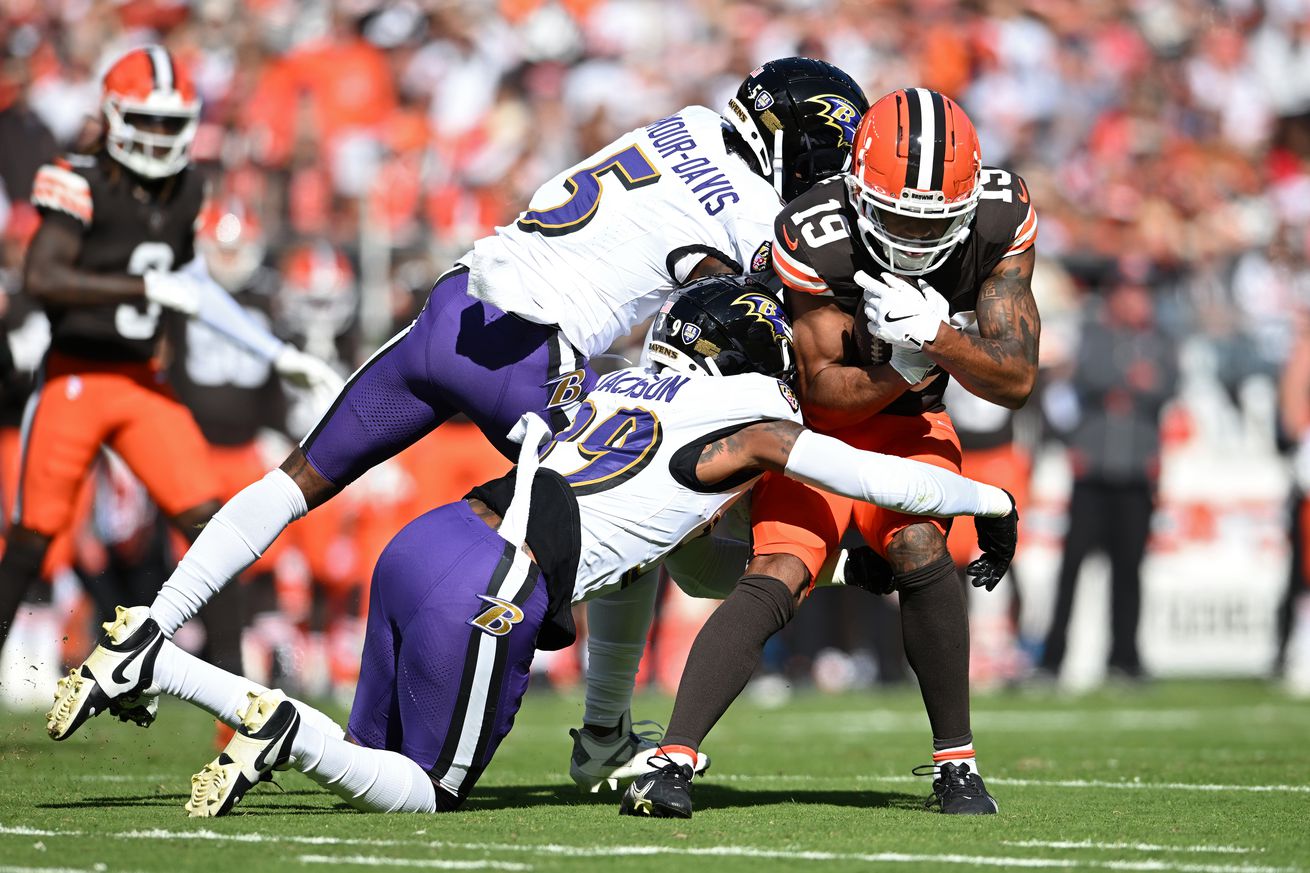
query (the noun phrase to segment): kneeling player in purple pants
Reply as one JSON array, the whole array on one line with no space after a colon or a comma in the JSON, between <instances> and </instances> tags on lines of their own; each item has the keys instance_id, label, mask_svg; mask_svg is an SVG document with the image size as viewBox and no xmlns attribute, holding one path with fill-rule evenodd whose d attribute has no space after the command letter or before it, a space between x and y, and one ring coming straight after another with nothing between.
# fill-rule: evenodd
<instances>
[{"instance_id":1,"label":"kneeling player in purple pants","mask_svg":"<svg viewBox=\"0 0 1310 873\"><path fill-rule=\"evenodd\" d=\"M687 539L704 532L766 469L900 511L939 515L977 514L989 570L1009 563L1017 532L1013 503L1005 491L917 462L857 450L803 428L791 386L791 326L768 289L747 279L711 278L686 287L662 307L648 348L653 367L620 370L600 379L565 426L551 436L541 419L526 415L517 429L524 445L515 471L411 522L387 546L375 569L365 647L347 742L310 710L276 692L252 688L235 737L219 757L195 775L187 808L195 816L225 815L252 785L280 766L298 769L358 808L373 811L445 811L461 804L508 732L524 694L534 650L568 646L574 637L569 606L623 587ZM161 689L218 713L246 681L233 677L179 683L176 665L185 659L143 610L124 624L118 669L131 673L140 660L157 656L152 672ZM740 581L770 596L792 596L779 581L750 576Z\"/></svg>"}]
</instances>

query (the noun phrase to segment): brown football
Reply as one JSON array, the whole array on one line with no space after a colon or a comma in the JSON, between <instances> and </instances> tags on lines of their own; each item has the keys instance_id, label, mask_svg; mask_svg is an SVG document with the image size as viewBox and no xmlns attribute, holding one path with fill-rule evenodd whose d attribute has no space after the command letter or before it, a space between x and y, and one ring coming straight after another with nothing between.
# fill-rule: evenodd
<instances>
[{"instance_id":1,"label":"brown football","mask_svg":"<svg viewBox=\"0 0 1310 873\"><path fill-rule=\"evenodd\" d=\"M861 363L874 365L886 363L890 359L891 347L887 342L874 338L868 330L867 321L861 318L855 318L852 330L852 340L857 358Z\"/></svg>"}]
</instances>

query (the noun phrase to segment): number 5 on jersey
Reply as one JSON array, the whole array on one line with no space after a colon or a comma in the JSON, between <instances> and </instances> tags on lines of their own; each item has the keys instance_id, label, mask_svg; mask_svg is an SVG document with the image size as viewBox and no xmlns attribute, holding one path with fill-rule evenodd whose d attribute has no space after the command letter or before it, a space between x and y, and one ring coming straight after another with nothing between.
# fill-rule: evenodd
<instances>
[{"instance_id":1,"label":"number 5 on jersey","mask_svg":"<svg viewBox=\"0 0 1310 873\"><path fill-rule=\"evenodd\" d=\"M600 177L607 173L613 175L625 189L631 190L655 183L660 179L660 174L636 144L608 156L587 167L580 168L566 179L564 184L570 193L569 198L556 206L543 210L528 210L521 215L517 223L520 230L552 236L568 234L586 226L596 213L604 188Z\"/></svg>"}]
</instances>

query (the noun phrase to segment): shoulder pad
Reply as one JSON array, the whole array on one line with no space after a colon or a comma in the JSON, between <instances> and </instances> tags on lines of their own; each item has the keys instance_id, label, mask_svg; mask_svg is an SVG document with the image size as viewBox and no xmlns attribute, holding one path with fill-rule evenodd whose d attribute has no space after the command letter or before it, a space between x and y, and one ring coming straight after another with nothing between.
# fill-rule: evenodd
<instances>
[{"instance_id":1,"label":"shoulder pad","mask_svg":"<svg viewBox=\"0 0 1310 873\"><path fill-rule=\"evenodd\" d=\"M790 203L779 212L775 220L775 240L771 252L774 270L785 286L801 293L824 295L831 293L829 286L813 263L813 254L805 240L803 230L794 219L797 214L805 214L815 199L814 194L823 187L820 185Z\"/></svg>"},{"instance_id":2,"label":"shoulder pad","mask_svg":"<svg viewBox=\"0 0 1310 873\"><path fill-rule=\"evenodd\" d=\"M982 240L989 244L1004 248L1001 258L1019 254L1034 246L1037 234L1037 217L1025 183L1020 176L998 168L982 167L982 194L979 202L976 230Z\"/></svg>"},{"instance_id":3,"label":"shoulder pad","mask_svg":"<svg viewBox=\"0 0 1310 873\"><path fill-rule=\"evenodd\" d=\"M87 226L91 224L93 213L91 188L87 179L75 171L66 160L41 166L34 179L31 203L39 209L64 212Z\"/></svg>"}]
</instances>

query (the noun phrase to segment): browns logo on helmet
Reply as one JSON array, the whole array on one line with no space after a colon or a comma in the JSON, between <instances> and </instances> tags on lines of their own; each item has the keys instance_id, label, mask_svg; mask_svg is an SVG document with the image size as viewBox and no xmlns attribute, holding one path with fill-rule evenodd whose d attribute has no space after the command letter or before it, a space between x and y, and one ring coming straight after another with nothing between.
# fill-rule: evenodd
<instances>
[{"instance_id":1,"label":"browns logo on helmet","mask_svg":"<svg viewBox=\"0 0 1310 873\"><path fill-rule=\"evenodd\" d=\"M136 174L148 178L165 178L176 174L186 167L199 120L201 102L187 73L163 46L149 45L128 52L116 61L104 75L101 106L106 126L106 149L111 157Z\"/></svg>"},{"instance_id":2,"label":"browns logo on helmet","mask_svg":"<svg viewBox=\"0 0 1310 873\"><path fill-rule=\"evenodd\" d=\"M923 87L897 90L876 101L863 118L855 134L852 168L845 177L849 195L856 209L859 235L876 262L900 275L923 275L934 271L967 236L981 194L979 145L976 130L966 114L952 99Z\"/></svg>"}]
</instances>

